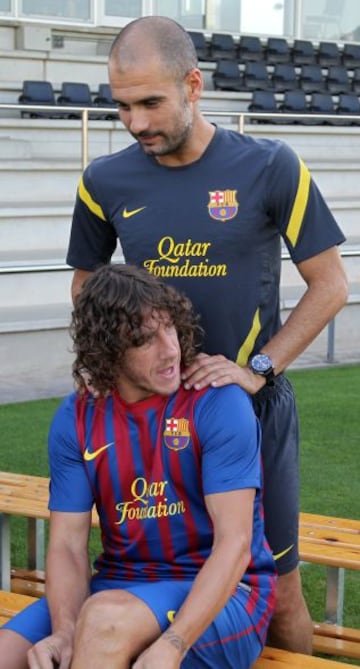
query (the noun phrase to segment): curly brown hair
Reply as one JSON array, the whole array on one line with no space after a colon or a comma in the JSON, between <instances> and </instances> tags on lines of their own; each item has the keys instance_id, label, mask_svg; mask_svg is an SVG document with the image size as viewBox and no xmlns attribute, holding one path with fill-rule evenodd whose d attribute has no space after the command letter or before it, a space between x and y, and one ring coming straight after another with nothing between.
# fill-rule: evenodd
<instances>
[{"instance_id":1,"label":"curly brown hair","mask_svg":"<svg viewBox=\"0 0 360 669\"><path fill-rule=\"evenodd\" d=\"M97 269L85 283L76 301L72 315L70 331L76 356L73 366L73 376L80 392L86 390L82 374L85 370L90 375L92 384L99 394L103 395L117 387L117 380L121 372L124 356L129 347L140 346L147 340L143 326L144 318L154 311L159 315L164 315L175 326L180 344L182 365L189 365L195 356L203 334L190 300L171 286L161 282L146 271L130 265L120 264L108 264Z\"/></svg>"}]
</instances>

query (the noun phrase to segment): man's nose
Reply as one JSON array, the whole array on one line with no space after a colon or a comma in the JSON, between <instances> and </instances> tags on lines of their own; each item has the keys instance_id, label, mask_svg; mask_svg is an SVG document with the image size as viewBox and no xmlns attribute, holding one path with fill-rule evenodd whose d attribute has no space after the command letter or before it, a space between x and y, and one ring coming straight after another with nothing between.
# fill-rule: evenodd
<instances>
[{"instance_id":1,"label":"man's nose","mask_svg":"<svg viewBox=\"0 0 360 669\"><path fill-rule=\"evenodd\" d=\"M169 333L163 332L160 341L160 356L163 358L171 357L177 354L179 349L179 345L177 336L173 332Z\"/></svg>"},{"instance_id":2,"label":"man's nose","mask_svg":"<svg viewBox=\"0 0 360 669\"><path fill-rule=\"evenodd\" d=\"M129 129L131 133L135 134L139 134L147 130L149 126L148 117L146 110L141 109L135 110L136 109L130 111L130 118Z\"/></svg>"}]
</instances>

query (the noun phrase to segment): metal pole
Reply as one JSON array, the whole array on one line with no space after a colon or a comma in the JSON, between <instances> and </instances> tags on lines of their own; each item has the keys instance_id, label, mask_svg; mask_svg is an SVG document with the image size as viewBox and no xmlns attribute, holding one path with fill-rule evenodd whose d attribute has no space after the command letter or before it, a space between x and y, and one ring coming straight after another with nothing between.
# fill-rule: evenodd
<instances>
[{"instance_id":1,"label":"metal pole","mask_svg":"<svg viewBox=\"0 0 360 669\"><path fill-rule=\"evenodd\" d=\"M82 166L84 171L88 164L88 110L83 108L82 113Z\"/></svg>"},{"instance_id":2,"label":"metal pole","mask_svg":"<svg viewBox=\"0 0 360 669\"><path fill-rule=\"evenodd\" d=\"M245 122L245 116L242 112L239 116L238 122L238 126L239 130L238 130L240 134L244 134Z\"/></svg>"},{"instance_id":3,"label":"metal pole","mask_svg":"<svg viewBox=\"0 0 360 669\"><path fill-rule=\"evenodd\" d=\"M335 362L335 319L333 319L329 322L328 326L327 337L327 361L331 363Z\"/></svg>"}]
</instances>

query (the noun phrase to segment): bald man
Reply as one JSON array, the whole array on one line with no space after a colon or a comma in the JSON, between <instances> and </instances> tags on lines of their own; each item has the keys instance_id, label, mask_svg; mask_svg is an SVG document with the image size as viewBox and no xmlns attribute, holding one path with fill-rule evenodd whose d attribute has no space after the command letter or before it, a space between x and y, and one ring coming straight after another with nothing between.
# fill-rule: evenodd
<instances>
[{"instance_id":1,"label":"bald man","mask_svg":"<svg viewBox=\"0 0 360 669\"><path fill-rule=\"evenodd\" d=\"M143 267L187 294L200 315L205 334L203 351L182 375L185 388L238 384L250 394L262 428L262 452L265 482L264 498L266 533L278 567L277 603L270 630L271 644L307 654L312 652L312 623L302 594L298 558L299 479L298 474L298 424L294 393L283 371L304 351L347 300L347 281L337 247L345 239L304 163L287 145L279 141L252 138L212 125L202 114L199 106L203 84L192 41L186 31L173 20L162 17L145 17L129 23L114 41L110 54L109 73L112 95L118 106L121 120L136 142L124 150L95 160L85 171L79 185L72 226L67 262L75 268L72 289L74 301L85 279L98 266L110 262L119 239L126 262ZM279 291L282 239L307 288L285 325L280 322Z\"/></svg>"}]
</instances>

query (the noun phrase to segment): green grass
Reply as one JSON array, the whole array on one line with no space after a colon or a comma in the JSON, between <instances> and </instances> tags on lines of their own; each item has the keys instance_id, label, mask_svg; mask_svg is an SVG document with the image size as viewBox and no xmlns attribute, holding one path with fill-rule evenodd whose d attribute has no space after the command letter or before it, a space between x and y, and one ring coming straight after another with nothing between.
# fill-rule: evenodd
<instances>
[{"instance_id":1,"label":"green grass","mask_svg":"<svg viewBox=\"0 0 360 669\"><path fill-rule=\"evenodd\" d=\"M307 370L292 370L288 375L294 386L298 403L301 431L301 510L310 512L352 518L360 518L360 461L359 452L360 366L349 366ZM2 444L0 469L43 475L48 474L46 445L48 425L60 399L51 399L16 404L0 405L0 427ZM302 568L304 593L313 618L319 620L324 619L325 605L326 569L320 566L306 565ZM360 572L347 571L345 583L344 625L359 628L360 594ZM20 567L25 565L26 526L24 519L12 518L12 562ZM98 540L93 538L91 546L92 556L98 549Z\"/></svg>"}]
</instances>

